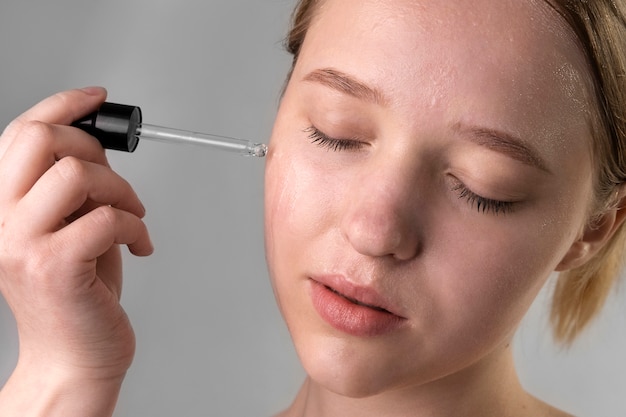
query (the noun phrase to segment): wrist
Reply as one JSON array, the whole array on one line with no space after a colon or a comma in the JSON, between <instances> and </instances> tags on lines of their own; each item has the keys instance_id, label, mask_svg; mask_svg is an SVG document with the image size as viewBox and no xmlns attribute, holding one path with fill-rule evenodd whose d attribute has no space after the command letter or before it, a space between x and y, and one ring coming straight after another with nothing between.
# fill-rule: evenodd
<instances>
[{"instance_id":1,"label":"wrist","mask_svg":"<svg viewBox=\"0 0 626 417\"><path fill-rule=\"evenodd\" d=\"M64 328L51 330L45 329L45 333L33 329L27 326L20 326L18 320L19 346L19 358L16 370L26 369L33 373L33 369L43 374L51 372L69 380L97 380L101 381L108 380L123 379L133 360L135 352L135 335L124 313L118 320L109 320L106 324L105 331L97 327L95 332L90 332L87 326L76 331L72 326L66 326L73 331L64 333Z\"/></svg>"},{"instance_id":2,"label":"wrist","mask_svg":"<svg viewBox=\"0 0 626 417\"><path fill-rule=\"evenodd\" d=\"M4 417L62 417L110 417L113 413L125 374L107 375L97 372L92 375L82 369L78 373L62 367L40 366L29 363L20 362L0 393L0 414Z\"/></svg>"}]
</instances>

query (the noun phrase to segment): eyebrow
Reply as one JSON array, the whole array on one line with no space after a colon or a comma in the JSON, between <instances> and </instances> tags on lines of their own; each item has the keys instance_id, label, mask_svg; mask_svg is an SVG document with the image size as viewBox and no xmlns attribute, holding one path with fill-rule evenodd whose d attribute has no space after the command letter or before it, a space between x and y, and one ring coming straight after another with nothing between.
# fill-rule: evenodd
<instances>
[{"instance_id":1,"label":"eyebrow","mask_svg":"<svg viewBox=\"0 0 626 417\"><path fill-rule=\"evenodd\" d=\"M374 87L369 86L365 83L347 74L331 68L324 68L315 70L307 74L303 79L304 81L317 82L330 88L358 99L364 101L379 105L385 105L387 101L382 93Z\"/></svg>"},{"instance_id":2,"label":"eyebrow","mask_svg":"<svg viewBox=\"0 0 626 417\"><path fill-rule=\"evenodd\" d=\"M525 164L539 169L548 173L552 173L545 162L540 156L536 149L517 137L508 133L493 129L475 126L469 126L461 123L457 123L453 126L453 130L458 133L462 133L464 137L479 145L502 154Z\"/></svg>"},{"instance_id":3,"label":"eyebrow","mask_svg":"<svg viewBox=\"0 0 626 417\"><path fill-rule=\"evenodd\" d=\"M551 173L547 165L534 148L514 135L494 129L470 125L466 125L459 122L452 127L454 131L463 135L479 145L502 154L525 164L539 169L547 173ZM317 82L330 88L358 99L379 105L384 105L389 102L380 91L349 75L332 68L325 68L312 71L303 78L304 81Z\"/></svg>"}]
</instances>

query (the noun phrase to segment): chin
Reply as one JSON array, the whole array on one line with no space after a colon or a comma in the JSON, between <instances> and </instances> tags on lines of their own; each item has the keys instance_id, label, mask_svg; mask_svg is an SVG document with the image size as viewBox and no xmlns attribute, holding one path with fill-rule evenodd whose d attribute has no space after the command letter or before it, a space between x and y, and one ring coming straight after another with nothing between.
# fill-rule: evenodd
<instances>
[{"instance_id":1,"label":"chin","mask_svg":"<svg viewBox=\"0 0 626 417\"><path fill-rule=\"evenodd\" d=\"M378 376L362 375L358 372L351 372L349 371L345 374L334 374L325 370L314 369L312 372L307 372L311 380L317 385L328 391L340 396L357 399L371 397L386 391L389 387L384 384Z\"/></svg>"},{"instance_id":2,"label":"chin","mask_svg":"<svg viewBox=\"0 0 626 417\"><path fill-rule=\"evenodd\" d=\"M361 342L342 337L326 336L321 340L311 340L301 344L295 343L302 364L307 374L315 384L335 394L351 398L362 398L374 396L388 390L406 384L405 377L398 369L406 368L397 363L395 358L385 360L385 355L378 355L375 349L364 349Z\"/></svg>"}]
</instances>

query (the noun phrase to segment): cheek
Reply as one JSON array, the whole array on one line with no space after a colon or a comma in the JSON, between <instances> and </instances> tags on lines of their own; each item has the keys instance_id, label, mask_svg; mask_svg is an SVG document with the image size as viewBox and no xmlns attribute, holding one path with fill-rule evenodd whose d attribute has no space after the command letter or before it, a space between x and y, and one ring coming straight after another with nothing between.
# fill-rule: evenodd
<instances>
[{"instance_id":1,"label":"cheek","mask_svg":"<svg viewBox=\"0 0 626 417\"><path fill-rule=\"evenodd\" d=\"M275 154L268 163L266 174L266 193L265 198L267 242L269 247L280 245L284 240L297 241L302 241L314 228L316 213L320 212L321 208L313 204L312 197L314 187L310 173L305 171L293 157L284 157L284 154Z\"/></svg>"},{"instance_id":2,"label":"cheek","mask_svg":"<svg viewBox=\"0 0 626 417\"><path fill-rule=\"evenodd\" d=\"M331 188L326 186L319 174L306 160L306 156L299 156L303 151L298 138L282 138L275 139L271 146L272 152L267 161L265 179L265 235L267 260L273 279L289 275L302 260L312 257L310 246L317 236L324 233L331 218L330 200L332 201Z\"/></svg>"},{"instance_id":3,"label":"cheek","mask_svg":"<svg viewBox=\"0 0 626 417\"><path fill-rule=\"evenodd\" d=\"M440 280L432 289L437 299L436 307L439 313L452 323L457 322L451 327L460 331L481 329L485 340L490 339L489 333L498 338L515 329L535 297L569 246L575 226L575 216L564 215L559 223L550 223L543 211L543 218L536 213L516 218L480 218L474 221L449 216L446 222L441 222L440 237L434 243L431 256L424 256Z\"/></svg>"},{"instance_id":4,"label":"cheek","mask_svg":"<svg viewBox=\"0 0 626 417\"><path fill-rule=\"evenodd\" d=\"M271 152L266 163L265 184L265 233L266 259L277 304L294 340L299 340L303 323L315 322L315 313L311 310L306 291L302 291L302 284L308 280L305 273L312 262L323 262L322 257L315 245L328 230L332 217L328 202L332 200L329 188L324 185L324 180L306 159L299 138L275 135L270 146ZM304 140L304 148L311 145Z\"/></svg>"}]
</instances>

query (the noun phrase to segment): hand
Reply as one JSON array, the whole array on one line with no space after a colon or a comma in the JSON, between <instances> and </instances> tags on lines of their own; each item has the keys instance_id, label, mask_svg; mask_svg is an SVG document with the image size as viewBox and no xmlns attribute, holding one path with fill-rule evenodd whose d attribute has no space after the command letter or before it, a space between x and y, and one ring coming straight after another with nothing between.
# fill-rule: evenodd
<instances>
[{"instance_id":1,"label":"hand","mask_svg":"<svg viewBox=\"0 0 626 417\"><path fill-rule=\"evenodd\" d=\"M18 368L27 369L27 373L40 373L42 380L48 375L61 375L74 381L122 378L131 363L134 352L134 335L126 315L119 303L122 286L122 276L119 244L126 244L133 254L141 256L149 255L153 249L145 226L141 219L144 215L144 208L130 185L109 167L104 151L97 140L80 130L69 126L73 121L97 109L106 97L105 89L92 88L63 92L47 98L20 116L8 126L0 138L0 290L15 316L20 340Z\"/></svg>"}]
</instances>

